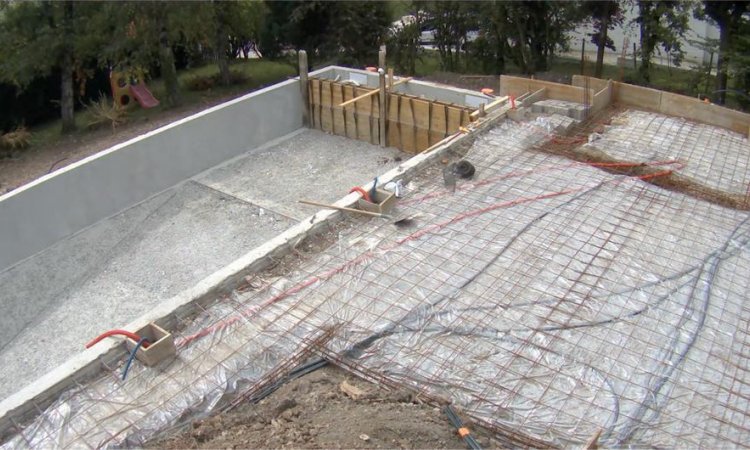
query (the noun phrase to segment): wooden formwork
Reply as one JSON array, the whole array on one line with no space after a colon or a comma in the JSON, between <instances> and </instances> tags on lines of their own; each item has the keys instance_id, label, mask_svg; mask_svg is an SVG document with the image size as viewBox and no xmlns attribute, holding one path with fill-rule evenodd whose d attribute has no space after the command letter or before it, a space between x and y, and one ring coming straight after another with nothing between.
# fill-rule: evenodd
<instances>
[{"instance_id":1,"label":"wooden formwork","mask_svg":"<svg viewBox=\"0 0 750 450\"><path fill-rule=\"evenodd\" d=\"M381 136L380 128L381 112L377 95L372 95L345 107L339 106L344 102L376 90L330 80L311 78L308 82L308 102L310 121L310 127L342 136L375 144L383 144L398 148L409 153L419 153L458 131L460 127L468 125L473 119L471 108L442 102L424 99L401 93L390 92L387 96L387 114L383 114L386 124L386 136Z\"/></svg>"}]
</instances>

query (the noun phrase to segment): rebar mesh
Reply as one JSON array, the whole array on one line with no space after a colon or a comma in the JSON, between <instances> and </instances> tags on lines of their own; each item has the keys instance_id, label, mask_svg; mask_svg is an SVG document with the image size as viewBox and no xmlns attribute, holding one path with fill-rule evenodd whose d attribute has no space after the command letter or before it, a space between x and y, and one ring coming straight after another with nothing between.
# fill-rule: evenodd
<instances>
[{"instance_id":1,"label":"rebar mesh","mask_svg":"<svg viewBox=\"0 0 750 450\"><path fill-rule=\"evenodd\" d=\"M637 177L616 176L589 165L528 149L545 138L536 124L505 122L476 141L466 158L477 167L477 176L450 193L442 185L441 170L429 170L410 184L399 207L403 214L419 214L411 227L396 227L388 222L369 221L341 235L338 243L279 280L258 291L238 292L185 323L178 335L179 359L155 370L136 366L125 383L114 368L99 380L72 389L4 445L76 447L141 444L157 432L196 415L206 414L236 397L265 385L271 376L316 352L372 380L409 387L434 400L449 401L514 444L563 446L583 442L601 430L601 445L686 446L744 445L749 439L748 312L744 302L750 281L749 215L650 185ZM671 161L652 161L666 170L681 166Z\"/></svg>"}]
</instances>

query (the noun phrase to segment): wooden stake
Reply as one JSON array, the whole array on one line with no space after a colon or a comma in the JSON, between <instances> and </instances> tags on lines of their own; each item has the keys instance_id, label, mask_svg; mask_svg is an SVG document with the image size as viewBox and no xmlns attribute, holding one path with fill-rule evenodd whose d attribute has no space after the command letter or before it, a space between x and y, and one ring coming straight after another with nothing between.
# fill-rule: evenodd
<instances>
[{"instance_id":1,"label":"wooden stake","mask_svg":"<svg viewBox=\"0 0 750 450\"><path fill-rule=\"evenodd\" d=\"M299 203L322 207L327 209L331 209L338 210L366 215L376 217L389 217L387 215L357 209L326 204L318 202L306 200L299 200Z\"/></svg>"},{"instance_id":2,"label":"wooden stake","mask_svg":"<svg viewBox=\"0 0 750 450\"><path fill-rule=\"evenodd\" d=\"M392 90L393 84L394 72L393 68L389 68L387 72L388 76L387 82L388 90L389 94Z\"/></svg>"},{"instance_id":3,"label":"wooden stake","mask_svg":"<svg viewBox=\"0 0 750 450\"><path fill-rule=\"evenodd\" d=\"M339 107L345 107L351 104L379 93L378 88L367 93L354 98L344 102L339 105ZM397 81L393 83L392 87L405 83L412 80L412 77L408 77Z\"/></svg>"},{"instance_id":4,"label":"wooden stake","mask_svg":"<svg viewBox=\"0 0 750 450\"><path fill-rule=\"evenodd\" d=\"M384 70L385 70L386 64L386 46L382 45L379 50L379 65L378 67L383 69Z\"/></svg>"},{"instance_id":5,"label":"wooden stake","mask_svg":"<svg viewBox=\"0 0 750 450\"><path fill-rule=\"evenodd\" d=\"M308 127L310 124L308 88L308 65L306 51L301 49L298 53L299 63L300 88L303 101L303 124Z\"/></svg>"},{"instance_id":6,"label":"wooden stake","mask_svg":"<svg viewBox=\"0 0 750 450\"><path fill-rule=\"evenodd\" d=\"M384 70L381 69L379 73L379 142L381 147L387 147L386 136L386 80Z\"/></svg>"}]
</instances>

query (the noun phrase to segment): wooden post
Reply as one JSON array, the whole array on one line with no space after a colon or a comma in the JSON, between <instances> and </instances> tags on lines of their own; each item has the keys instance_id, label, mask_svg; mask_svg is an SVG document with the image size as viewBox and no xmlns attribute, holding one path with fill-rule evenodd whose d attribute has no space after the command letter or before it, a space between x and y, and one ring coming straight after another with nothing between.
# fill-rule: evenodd
<instances>
[{"instance_id":1,"label":"wooden post","mask_svg":"<svg viewBox=\"0 0 750 450\"><path fill-rule=\"evenodd\" d=\"M381 45L379 51L379 68L381 68L385 71L386 65L386 45Z\"/></svg>"},{"instance_id":2,"label":"wooden post","mask_svg":"<svg viewBox=\"0 0 750 450\"><path fill-rule=\"evenodd\" d=\"M485 117L486 114L485 109L485 104L483 103L482 102L479 106L479 116L480 118Z\"/></svg>"},{"instance_id":3,"label":"wooden post","mask_svg":"<svg viewBox=\"0 0 750 450\"><path fill-rule=\"evenodd\" d=\"M380 140L379 140L381 147L387 147L386 136L386 84L385 71L382 67L378 69L379 77L379 124Z\"/></svg>"},{"instance_id":4,"label":"wooden post","mask_svg":"<svg viewBox=\"0 0 750 450\"><path fill-rule=\"evenodd\" d=\"M585 45L585 40L586 39L582 38L582 42L581 59L581 75L585 75L584 70L584 65Z\"/></svg>"},{"instance_id":5,"label":"wooden post","mask_svg":"<svg viewBox=\"0 0 750 450\"><path fill-rule=\"evenodd\" d=\"M308 88L308 65L306 51L304 50L299 50L298 54L299 60L299 66L300 88L303 101L303 122L304 126L310 126Z\"/></svg>"},{"instance_id":6,"label":"wooden post","mask_svg":"<svg viewBox=\"0 0 750 450\"><path fill-rule=\"evenodd\" d=\"M393 68L388 68L387 74L388 76L387 84L389 93L392 91L393 85L394 72Z\"/></svg>"}]
</instances>

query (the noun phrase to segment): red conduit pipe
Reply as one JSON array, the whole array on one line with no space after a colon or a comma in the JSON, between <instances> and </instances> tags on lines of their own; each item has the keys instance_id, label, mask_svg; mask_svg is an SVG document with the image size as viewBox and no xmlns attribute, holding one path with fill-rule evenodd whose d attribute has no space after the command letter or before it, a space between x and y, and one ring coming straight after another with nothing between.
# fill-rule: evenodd
<instances>
[{"instance_id":1,"label":"red conduit pipe","mask_svg":"<svg viewBox=\"0 0 750 450\"><path fill-rule=\"evenodd\" d=\"M352 193L352 192L356 192L360 193L365 200L369 202L371 202L371 200L368 192L361 187L358 186L354 186L356 187L351 188L349 192Z\"/></svg>"},{"instance_id":2,"label":"red conduit pipe","mask_svg":"<svg viewBox=\"0 0 750 450\"><path fill-rule=\"evenodd\" d=\"M134 333L124 330L119 329L115 329L106 332L100 335L89 342L84 346L88 349L99 342L105 338L110 337L116 335L120 335L125 336L131 339L136 342L140 341L141 337ZM150 345L145 342L142 345L143 348L146 348Z\"/></svg>"}]
</instances>

